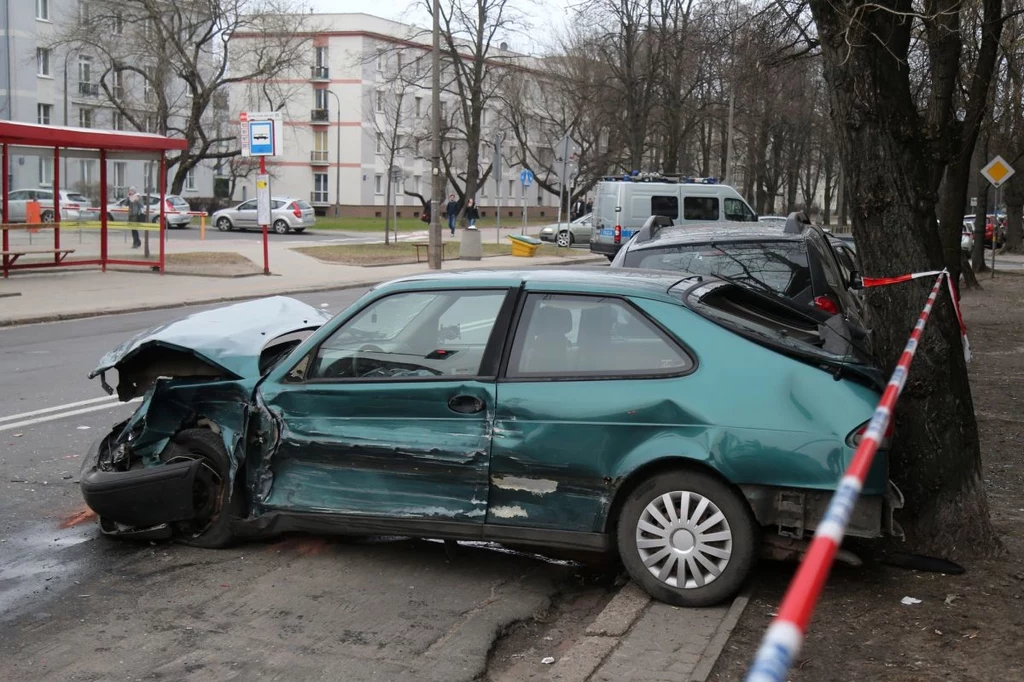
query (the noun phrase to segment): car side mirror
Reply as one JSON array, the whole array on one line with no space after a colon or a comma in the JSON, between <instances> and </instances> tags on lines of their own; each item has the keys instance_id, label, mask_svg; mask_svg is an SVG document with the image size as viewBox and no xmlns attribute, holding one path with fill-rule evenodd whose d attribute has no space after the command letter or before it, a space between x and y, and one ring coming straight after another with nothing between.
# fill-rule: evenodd
<instances>
[{"instance_id":1,"label":"car side mirror","mask_svg":"<svg viewBox=\"0 0 1024 682\"><path fill-rule=\"evenodd\" d=\"M850 277L850 283L849 285L851 289L863 289L863 280L861 274L857 271L852 271Z\"/></svg>"}]
</instances>

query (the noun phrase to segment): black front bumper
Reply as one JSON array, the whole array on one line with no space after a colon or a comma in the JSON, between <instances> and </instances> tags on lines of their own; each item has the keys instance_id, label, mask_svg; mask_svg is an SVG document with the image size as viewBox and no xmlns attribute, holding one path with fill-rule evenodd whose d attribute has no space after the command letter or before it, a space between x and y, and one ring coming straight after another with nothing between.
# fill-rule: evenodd
<instances>
[{"instance_id":1,"label":"black front bumper","mask_svg":"<svg viewBox=\"0 0 1024 682\"><path fill-rule=\"evenodd\" d=\"M110 435L92 443L81 472L80 486L85 502L104 521L103 532L110 532L111 521L132 528L141 529L194 518L193 494L193 483L201 462L194 461L121 471L104 471L99 468L100 449L105 448Z\"/></svg>"},{"instance_id":2,"label":"black front bumper","mask_svg":"<svg viewBox=\"0 0 1024 682\"><path fill-rule=\"evenodd\" d=\"M615 256L622 247L622 243L614 243L598 242L590 241L590 251L593 253L599 254L607 256Z\"/></svg>"}]
</instances>

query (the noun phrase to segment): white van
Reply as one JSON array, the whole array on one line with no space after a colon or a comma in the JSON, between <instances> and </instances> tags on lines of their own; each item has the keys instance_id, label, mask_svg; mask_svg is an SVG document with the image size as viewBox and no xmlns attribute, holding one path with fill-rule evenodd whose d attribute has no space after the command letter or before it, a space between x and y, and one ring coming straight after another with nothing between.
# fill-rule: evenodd
<instances>
[{"instance_id":1,"label":"white van","mask_svg":"<svg viewBox=\"0 0 1024 682\"><path fill-rule=\"evenodd\" d=\"M716 183L716 178L671 178L654 174L635 174L606 178L597 184L590 245L591 252L606 255L610 261L626 241L653 215L670 217L678 226L690 222L705 224L710 221L757 222L757 215L733 187Z\"/></svg>"}]
</instances>

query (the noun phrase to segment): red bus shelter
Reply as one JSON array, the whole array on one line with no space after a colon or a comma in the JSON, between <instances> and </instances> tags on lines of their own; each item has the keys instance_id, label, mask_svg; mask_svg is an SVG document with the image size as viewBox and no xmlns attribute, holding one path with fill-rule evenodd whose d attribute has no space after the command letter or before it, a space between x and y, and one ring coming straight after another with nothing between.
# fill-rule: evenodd
<instances>
[{"instance_id":1,"label":"red bus shelter","mask_svg":"<svg viewBox=\"0 0 1024 682\"><path fill-rule=\"evenodd\" d=\"M61 266L100 265L105 272L107 265L135 265L153 267L152 261L108 258L108 218L107 163L110 154L120 158L144 158L159 161L158 185L160 198L159 235L159 271L163 274L165 263L165 239L166 151L187 149L187 141L153 134L85 129L0 121L0 171L3 183L2 204L2 273L6 278L9 270ZM62 249L60 244L61 194L60 160L62 150L66 150L65 156L88 153L92 159L98 151L99 162L99 187L100 259L66 260L72 249ZM14 148L27 148L38 154L40 150L52 151L53 165L53 222L11 224L9 203L10 159ZM31 249L11 250L9 242L9 231L19 229L53 229L53 262L15 263L20 255L48 253L50 249Z\"/></svg>"}]
</instances>

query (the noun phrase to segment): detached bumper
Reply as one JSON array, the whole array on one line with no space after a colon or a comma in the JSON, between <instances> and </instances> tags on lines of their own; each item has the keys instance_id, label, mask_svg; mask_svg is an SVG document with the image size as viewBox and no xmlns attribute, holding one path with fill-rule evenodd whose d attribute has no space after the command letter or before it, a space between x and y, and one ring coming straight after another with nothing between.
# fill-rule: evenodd
<instances>
[{"instance_id":1,"label":"detached bumper","mask_svg":"<svg viewBox=\"0 0 1024 682\"><path fill-rule=\"evenodd\" d=\"M105 436L94 442L82 467L80 485L85 502L101 519L104 532L117 533L116 524L126 526L124 535L131 534L132 529L144 529L163 524L191 519L194 515L193 496L193 483L201 462L194 461L123 471L104 471L99 468L99 455L107 440Z\"/></svg>"},{"instance_id":2,"label":"detached bumper","mask_svg":"<svg viewBox=\"0 0 1024 682\"><path fill-rule=\"evenodd\" d=\"M615 256L621 248L624 242L619 244L603 242L598 242L590 241L590 251L593 253L599 254L607 256Z\"/></svg>"}]
</instances>

